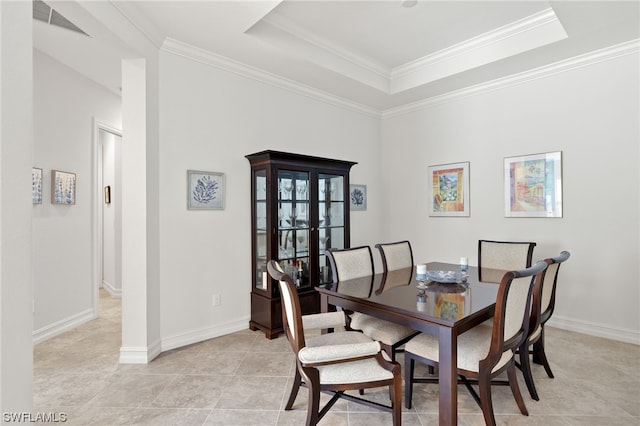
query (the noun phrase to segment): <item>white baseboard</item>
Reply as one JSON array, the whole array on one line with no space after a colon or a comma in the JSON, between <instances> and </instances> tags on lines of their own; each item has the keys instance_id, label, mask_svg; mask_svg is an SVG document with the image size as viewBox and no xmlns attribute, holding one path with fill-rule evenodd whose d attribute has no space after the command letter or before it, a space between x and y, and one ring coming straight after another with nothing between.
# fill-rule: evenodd
<instances>
[{"instance_id":1,"label":"white baseboard","mask_svg":"<svg viewBox=\"0 0 640 426\"><path fill-rule=\"evenodd\" d=\"M637 330L614 328L604 325L586 321L578 321L554 315L546 325L566 330L594 336L606 338L613 340L640 345L640 332Z\"/></svg>"},{"instance_id":2,"label":"white baseboard","mask_svg":"<svg viewBox=\"0 0 640 426\"><path fill-rule=\"evenodd\" d=\"M122 289L115 288L115 287L106 281L102 280L102 288L103 288L109 293L111 297L116 298L122 298Z\"/></svg>"},{"instance_id":3,"label":"white baseboard","mask_svg":"<svg viewBox=\"0 0 640 426\"><path fill-rule=\"evenodd\" d=\"M226 323L218 324L214 326L204 328L161 339L161 350L165 351L196 343L235 332L249 329L247 328L250 320L249 315Z\"/></svg>"},{"instance_id":4,"label":"white baseboard","mask_svg":"<svg viewBox=\"0 0 640 426\"><path fill-rule=\"evenodd\" d=\"M147 347L121 347L119 361L120 364L147 364L161 353L160 340Z\"/></svg>"},{"instance_id":5,"label":"white baseboard","mask_svg":"<svg viewBox=\"0 0 640 426\"><path fill-rule=\"evenodd\" d=\"M34 345L49 339L72 329L75 328L84 323L97 318L97 315L93 308L91 308L86 310L65 319L53 323L32 332L32 336Z\"/></svg>"}]
</instances>

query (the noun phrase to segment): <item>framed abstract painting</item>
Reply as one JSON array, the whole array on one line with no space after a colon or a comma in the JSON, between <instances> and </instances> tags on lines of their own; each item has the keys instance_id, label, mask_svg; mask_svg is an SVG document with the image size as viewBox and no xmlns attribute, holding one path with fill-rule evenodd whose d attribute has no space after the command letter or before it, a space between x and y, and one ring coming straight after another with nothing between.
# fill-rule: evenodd
<instances>
[{"instance_id":1,"label":"framed abstract painting","mask_svg":"<svg viewBox=\"0 0 640 426\"><path fill-rule=\"evenodd\" d=\"M562 217L562 152L555 152L504 158L504 181L505 217L533 217L556 218Z\"/></svg>"},{"instance_id":2,"label":"framed abstract painting","mask_svg":"<svg viewBox=\"0 0 640 426\"><path fill-rule=\"evenodd\" d=\"M469 203L469 162L429 166L429 216L470 216Z\"/></svg>"}]
</instances>

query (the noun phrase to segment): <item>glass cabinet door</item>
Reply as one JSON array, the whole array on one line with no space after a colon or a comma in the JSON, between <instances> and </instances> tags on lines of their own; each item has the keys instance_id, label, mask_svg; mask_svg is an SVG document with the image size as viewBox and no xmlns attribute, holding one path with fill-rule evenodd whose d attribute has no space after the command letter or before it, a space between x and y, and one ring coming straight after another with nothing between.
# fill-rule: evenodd
<instances>
[{"instance_id":1,"label":"glass cabinet door","mask_svg":"<svg viewBox=\"0 0 640 426\"><path fill-rule=\"evenodd\" d=\"M256 268L255 287L265 291L268 289L268 278L266 265L267 261L267 239L268 235L267 226L267 188L266 169L261 169L254 172L255 180L255 228L255 251L254 256Z\"/></svg>"},{"instance_id":2,"label":"glass cabinet door","mask_svg":"<svg viewBox=\"0 0 640 426\"><path fill-rule=\"evenodd\" d=\"M289 274L298 288L311 287L309 276L309 244L311 235L309 194L310 190L310 172L287 170L277 170L278 191L277 204L277 211L278 217L277 226L278 260L283 271Z\"/></svg>"},{"instance_id":3,"label":"glass cabinet door","mask_svg":"<svg viewBox=\"0 0 640 426\"><path fill-rule=\"evenodd\" d=\"M325 249L334 248L340 249L345 248L345 205L344 178L343 176L320 173L318 176L318 204L319 222L318 220L319 268L320 284L330 283L332 280L330 264L325 254Z\"/></svg>"}]
</instances>

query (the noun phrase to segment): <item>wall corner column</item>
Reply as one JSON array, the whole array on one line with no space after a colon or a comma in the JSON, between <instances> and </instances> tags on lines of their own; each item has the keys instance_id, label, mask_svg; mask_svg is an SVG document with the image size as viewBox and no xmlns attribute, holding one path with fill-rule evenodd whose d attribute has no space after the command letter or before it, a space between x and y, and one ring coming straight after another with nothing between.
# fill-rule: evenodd
<instances>
[{"instance_id":1,"label":"wall corner column","mask_svg":"<svg viewBox=\"0 0 640 426\"><path fill-rule=\"evenodd\" d=\"M160 313L158 249L158 197L157 192L158 112L158 65L157 56L150 58L124 60L122 64L123 82L122 98L123 122L122 167L122 344L120 352L120 363L148 363L160 353Z\"/></svg>"},{"instance_id":2,"label":"wall corner column","mask_svg":"<svg viewBox=\"0 0 640 426\"><path fill-rule=\"evenodd\" d=\"M32 207L30 194L33 153L33 70L32 7L31 2L12 2L0 1L0 255L0 411L3 415L0 421L4 424L17 419L6 417L31 411L33 395L32 381L33 365L33 294L32 271L32 234L31 227Z\"/></svg>"}]
</instances>

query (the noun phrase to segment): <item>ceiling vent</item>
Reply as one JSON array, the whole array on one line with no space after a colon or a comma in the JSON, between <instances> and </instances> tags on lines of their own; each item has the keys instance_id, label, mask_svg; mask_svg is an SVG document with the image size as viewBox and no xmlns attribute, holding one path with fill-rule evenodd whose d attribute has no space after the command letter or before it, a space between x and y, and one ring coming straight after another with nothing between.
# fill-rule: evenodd
<instances>
[{"instance_id":1,"label":"ceiling vent","mask_svg":"<svg viewBox=\"0 0 640 426\"><path fill-rule=\"evenodd\" d=\"M64 28L89 36L89 35L41 0L33 0L33 18L49 24Z\"/></svg>"}]
</instances>

